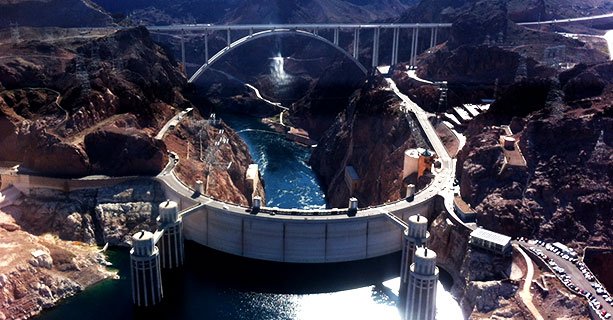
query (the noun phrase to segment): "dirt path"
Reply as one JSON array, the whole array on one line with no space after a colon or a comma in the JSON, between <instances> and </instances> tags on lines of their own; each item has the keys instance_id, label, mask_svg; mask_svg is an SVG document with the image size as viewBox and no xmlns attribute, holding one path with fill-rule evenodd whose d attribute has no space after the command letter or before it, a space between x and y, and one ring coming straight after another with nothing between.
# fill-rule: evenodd
<instances>
[{"instance_id":1,"label":"dirt path","mask_svg":"<svg viewBox=\"0 0 613 320\"><path fill-rule=\"evenodd\" d=\"M517 245L513 245L517 250L524 258L526 263L527 268L527 272L525 278L523 287L519 294L523 302L536 320L545 320L540 313L534 305L532 301L532 295L530 289L532 282L534 274L534 266L532 261L526 253Z\"/></svg>"}]
</instances>

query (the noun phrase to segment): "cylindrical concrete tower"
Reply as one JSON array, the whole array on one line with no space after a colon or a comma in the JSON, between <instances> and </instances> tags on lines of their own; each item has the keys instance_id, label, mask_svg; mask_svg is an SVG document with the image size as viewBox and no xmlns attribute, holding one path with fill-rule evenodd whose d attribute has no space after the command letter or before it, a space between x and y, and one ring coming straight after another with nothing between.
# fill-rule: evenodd
<instances>
[{"instance_id":1,"label":"cylindrical concrete tower","mask_svg":"<svg viewBox=\"0 0 613 320\"><path fill-rule=\"evenodd\" d=\"M415 251L414 262L410 267L408 288L404 312L404 320L434 320L436 317L436 295L439 270L436 266L436 253L424 247L420 247Z\"/></svg>"},{"instance_id":2,"label":"cylindrical concrete tower","mask_svg":"<svg viewBox=\"0 0 613 320\"><path fill-rule=\"evenodd\" d=\"M410 216L408 223L408 230L405 230L404 237L403 251L401 265L401 287L400 293L403 294L408 282L408 271L409 267L413 261L413 257L416 249L419 246L427 246L429 237L429 232L427 231L428 219L420 215Z\"/></svg>"},{"instance_id":3,"label":"cylindrical concrete tower","mask_svg":"<svg viewBox=\"0 0 613 320\"><path fill-rule=\"evenodd\" d=\"M152 306L160 302L163 296L160 263L159 251L155 244L154 236L151 232L145 231L141 231L133 235L132 240L132 248L130 252L131 264L132 292L133 302L138 306Z\"/></svg>"},{"instance_id":4,"label":"cylindrical concrete tower","mask_svg":"<svg viewBox=\"0 0 613 320\"><path fill-rule=\"evenodd\" d=\"M164 269L170 269L182 266L184 258L184 244L182 230L183 224L182 219L178 214L178 206L176 202L168 200L159 204L159 221L164 232L160 240L161 264Z\"/></svg>"}]
</instances>

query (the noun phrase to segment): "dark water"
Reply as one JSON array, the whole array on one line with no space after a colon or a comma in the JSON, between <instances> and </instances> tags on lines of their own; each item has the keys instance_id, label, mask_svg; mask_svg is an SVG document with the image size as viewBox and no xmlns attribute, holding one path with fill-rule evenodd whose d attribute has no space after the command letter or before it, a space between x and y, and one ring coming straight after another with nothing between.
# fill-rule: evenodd
<instances>
[{"instance_id":1,"label":"dark water","mask_svg":"<svg viewBox=\"0 0 613 320\"><path fill-rule=\"evenodd\" d=\"M397 277L399 254L357 262L329 264L287 264L264 262L229 255L186 242L186 266L172 272L163 271L164 300L159 306L144 310L132 306L129 273L129 254L127 250L109 250L109 259L119 271L120 280L106 280L35 318L42 320L87 319L97 320L120 319L206 319L217 320L236 319L255 320L266 319L275 320L296 319L305 320L350 319L380 320L387 319L400 320L396 306L398 281ZM439 286L439 312L447 312L440 319L462 319L452 298Z\"/></svg>"},{"instance_id":2,"label":"dark water","mask_svg":"<svg viewBox=\"0 0 613 320\"><path fill-rule=\"evenodd\" d=\"M307 163L311 153L311 149L297 144L288 140L281 134L275 132L256 118L229 114L221 114L221 118L236 131L248 146L251 156L258 165L265 183L266 205L270 207L289 208L301 208L313 209L326 207L325 196L317 178Z\"/></svg>"}]
</instances>

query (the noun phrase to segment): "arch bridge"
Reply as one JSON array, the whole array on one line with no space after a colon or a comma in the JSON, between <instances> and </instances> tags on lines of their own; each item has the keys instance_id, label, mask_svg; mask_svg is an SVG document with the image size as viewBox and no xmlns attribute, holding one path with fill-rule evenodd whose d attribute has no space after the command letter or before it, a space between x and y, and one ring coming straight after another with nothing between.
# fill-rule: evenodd
<instances>
[{"instance_id":1,"label":"arch bridge","mask_svg":"<svg viewBox=\"0 0 613 320\"><path fill-rule=\"evenodd\" d=\"M360 41L360 33L366 30L372 31L372 42L368 42L372 47L372 58L371 67L376 68L379 64L380 37L381 31L387 29L392 30L391 57L390 65L398 64L399 58L399 49L401 42L401 33L411 34L409 65L415 65L419 47L420 30L426 30L430 36L429 48L435 46L438 42L438 29L451 27L452 23L414 23L404 24L382 23L380 24L279 24L227 25L191 24L160 26L153 26L147 27L151 32L174 35L180 38L181 44L181 59L184 66L186 65L185 50L185 38L191 35L204 35L204 61L193 75L189 78L188 82L193 83L212 65L233 50L243 45L261 38L283 35L294 35L317 40L339 51L354 62L362 72L367 73L367 68L359 61ZM216 32L226 33L226 46L220 50L210 55L209 44L209 36ZM351 53L339 45L341 32L352 34ZM232 33L242 35L238 38L233 40ZM324 38L323 33L330 35L332 39Z\"/></svg>"}]
</instances>

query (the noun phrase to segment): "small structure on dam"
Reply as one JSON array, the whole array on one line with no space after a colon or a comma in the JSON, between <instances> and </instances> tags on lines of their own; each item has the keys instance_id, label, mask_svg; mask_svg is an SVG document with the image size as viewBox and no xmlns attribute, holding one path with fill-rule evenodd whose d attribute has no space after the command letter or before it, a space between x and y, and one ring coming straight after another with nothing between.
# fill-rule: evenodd
<instances>
[{"instance_id":1,"label":"small structure on dam","mask_svg":"<svg viewBox=\"0 0 613 320\"><path fill-rule=\"evenodd\" d=\"M132 236L132 248L130 252L132 284L132 293L133 303L138 306L146 307L154 305L161 302L163 295L161 271L161 266L165 269L170 269L179 267L183 265L184 250L182 217L179 215L177 203L169 200L159 204L159 214L158 221L160 225L159 229L154 233L147 231L141 231ZM159 242L160 248L156 246Z\"/></svg>"}]
</instances>

